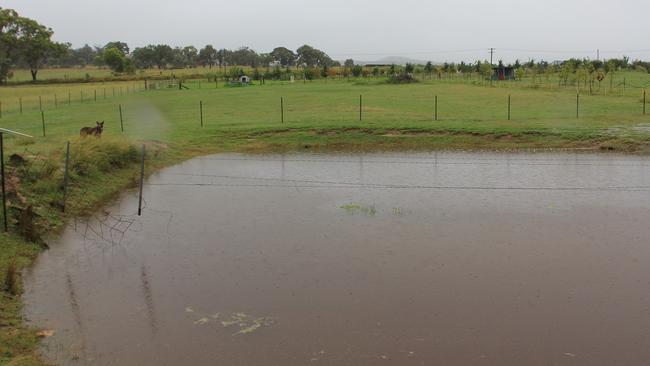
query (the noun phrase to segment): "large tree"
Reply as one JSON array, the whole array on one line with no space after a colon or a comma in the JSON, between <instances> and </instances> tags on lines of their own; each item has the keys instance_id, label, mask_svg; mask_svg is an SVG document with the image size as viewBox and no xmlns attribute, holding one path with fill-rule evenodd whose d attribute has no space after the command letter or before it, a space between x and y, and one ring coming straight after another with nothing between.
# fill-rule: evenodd
<instances>
[{"instance_id":1,"label":"large tree","mask_svg":"<svg viewBox=\"0 0 650 366\"><path fill-rule=\"evenodd\" d=\"M328 66L332 66L334 62L329 56L322 51L314 48L308 45L304 45L297 49L297 61L298 65L306 67L311 67L327 65Z\"/></svg>"},{"instance_id":2,"label":"large tree","mask_svg":"<svg viewBox=\"0 0 650 366\"><path fill-rule=\"evenodd\" d=\"M253 50L247 47L242 47L238 49L229 53L226 58L227 63L231 65L235 65L256 67L260 62L260 58L258 54Z\"/></svg>"},{"instance_id":3,"label":"large tree","mask_svg":"<svg viewBox=\"0 0 650 366\"><path fill-rule=\"evenodd\" d=\"M136 66L141 69L150 68L154 67L156 63L155 62L155 50L153 45L147 45L149 46L135 48L132 53L131 56Z\"/></svg>"},{"instance_id":4,"label":"large tree","mask_svg":"<svg viewBox=\"0 0 650 366\"><path fill-rule=\"evenodd\" d=\"M121 50L115 47L111 47L104 50L103 54L104 62L107 65L115 72L123 72L125 64L125 57Z\"/></svg>"},{"instance_id":5,"label":"large tree","mask_svg":"<svg viewBox=\"0 0 650 366\"><path fill-rule=\"evenodd\" d=\"M226 64L228 58L231 51L227 50L222 48L223 49L218 50L216 56L217 59L219 63L219 66L222 67Z\"/></svg>"},{"instance_id":6,"label":"large tree","mask_svg":"<svg viewBox=\"0 0 650 366\"><path fill-rule=\"evenodd\" d=\"M37 73L44 62L50 57L57 57L66 51L65 45L57 43L51 40L53 33L52 29L48 28L29 18L19 17L17 21L19 26L18 49L21 59L29 66L33 82L37 80Z\"/></svg>"},{"instance_id":7,"label":"large tree","mask_svg":"<svg viewBox=\"0 0 650 366\"><path fill-rule=\"evenodd\" d=\"M284 47L276 47L270 54L273 61L280 63L281 66L285 67L294 66L296 59L296 54L292 51Z\"/></svg>"},{"instance_id":8,"label":"large tree","mask_svg":"<svg viewBox=\"0 0 650 366\"><path fill-rule=\"evenodd\" d=\"M216 49L211 45L207 45L199 51L198 56L198 62L203 66L209 66L210 68L217 63L218 59L218 53Z\"/></svg>"},{"instance_id":9,"label":"large tree","mask_svg":"<svg viewBox=\"0 0 650 366\"><path fill-rule=\"evenodd\" d=\"M106 49L114 48L118 50L124 55L128 55L130 50L128 45L124 42L118 41L114 41L106 44L103 48L103 49L108 50Z\"/></svg>"},{"instance_id":10,"label":"large tree","mask_svg":"<svg viewBox=\"0 0 650 366\"><path fill-rule=\"evenodd\" d=\"M160 44L153 47L154 53L154 62L156 66L160 69L164 69L167 65L173 61L174 53L173 49L168 45Z\"/></svg>"},{"instance_id":11,"label":"large tree","mask_svg":"<svg viewBox=\"0 0 650 366\"><path fill-rule=\"evenodd\" d=\"M19 16L13 9L4 9L0 8L0 82L4 83L8 78L12 68L16 61L18 53L18 35L20 31L18 20Z\"/></svg>"},{"instance_id":12,"label":"large tree","mask_svg":"<svg viewBox=\"0 0 650 366\"><path fill-rule=\"evenodd\" d=\"M187 46L183 48L182 47L181 53L183 57L184 66L195 67L197 66L198 56L198 50L193 46Z\"/></svg>"}]
</instances>

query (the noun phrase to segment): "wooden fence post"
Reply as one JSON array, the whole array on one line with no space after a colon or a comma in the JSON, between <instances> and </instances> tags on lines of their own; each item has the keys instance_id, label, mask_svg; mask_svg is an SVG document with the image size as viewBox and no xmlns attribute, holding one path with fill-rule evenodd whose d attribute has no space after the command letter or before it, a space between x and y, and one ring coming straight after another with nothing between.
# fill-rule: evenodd
<instances>
[{"instance_id":1,"label":"wooden fence post","mask_svg":"<svg viewBox=\"0 0 650 366\"><path fill-rule=\"evenodd\" d=\"M508 120L511 120L511 95L508 95L508 110L507 114Z\"/></svg>"},{"instance_id":2,"label":"wooden fence post","mask_svg":"<svg viewBox=\"0 0 650 366\"><path fill-rule=\"evenodd\" d=\"M438 119L438 97L439 96L435 95L434 110L434 120L437 121Z\"/></svg>"},{"instance_id":3,"label":"wooden fence post","mask_svg":"<svg viewBox=\"0 0 650 366\"><path fill-rule=\"evenodd\" d=\"M359 121L362 121L362 95L360 95L359 98Z\"/></svg>"},{"instance_id":4,"label":"wooden fence post","mask_svg":"<svg viewBox=\"0 0 650 366\"><path fill-rule=\"evenodd\" d=\"M65 166L64 171L63 194L62 211L63 212L65 212L66 203L67 199L68 183L68 171L69 163L70 147L70 143L68 140L66 150Z\"/></svg>"},{"instance_id":5,"label":"wooden fence post","mask_svg":"<svg viewBox=\"0 0 650 366\"><path fill-rule=\"evenodd\" d=\"M143 143L142 147L141 162L141 171L140 180L139 195L138 212L138 216L141 216L142 208L142 197L143 189L144 169L145 150L145 146Z\"/></svg>"},{"instance_id":6,"label":"wooden fence post","mask_svg":"<svg viewBox=\"0 0 650 366\"><path fill-rule=\"evenodd\" d=\"M119 112L121 128L121 132L124 132L123 123L123 117L121 104L119 104Z\"/></svg>"},{"instance_id":7,"label":"wooden fence post","mask_svg":"<svg viewBox=\"0 0 650 366\"><path fill-rule=\"evenodd\" d=\"M3 136L4 136L3 132L0 132L0 172L1 176L2 196L3 213L4 231L8 233L8 222L6 204L6 199L5 178L4 157Z\"/></svg>"},{"instance_id":8,"label":"wooden fence post","mask_svg":"<svg viewBox=\"0 0 650 366\"><path fill-rule=\"evenodd\" d=\"M42 127L43 137L46 137L45 123L44 112L41 110Z\"/></svg>"}]
</instances>

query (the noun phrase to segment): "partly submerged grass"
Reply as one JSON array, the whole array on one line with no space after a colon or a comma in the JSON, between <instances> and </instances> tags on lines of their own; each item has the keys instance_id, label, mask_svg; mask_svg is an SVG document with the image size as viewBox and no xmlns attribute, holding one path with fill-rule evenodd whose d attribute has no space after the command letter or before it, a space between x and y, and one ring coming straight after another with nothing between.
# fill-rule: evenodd
<instances>
[{"instance_id":1,"label":"partly submerged grass","mask_svg":"<svg viewBox=\"0 0 650 366\"><path fill-rule=\"evenodd\" d=\"M25 160L15 164L15 158L7 164L10 221L11 233L0 233L0 283L4 287L0 293L0 364L23 365L38 365L43 363L36 354L39 339L35 330L24 325L21 315L22 303L19 296L22 292L21 269L30 264L43 247L41 236L56 231L62 227L66 217L82 215L111 199L120 191L134 185L136 181L139 156L134 145L124 139L118 138L73 140L69 168L70 177L69 192L65 214L61 213L64 149L58 148L45 153L35 153L23 152L19 155ZM160 152L159 147L150 144L151 169L155 169L157 163L154 156ZM25 223L23 214L28 206L33 208L33 221Z\"/></svg>"}]
</instances>

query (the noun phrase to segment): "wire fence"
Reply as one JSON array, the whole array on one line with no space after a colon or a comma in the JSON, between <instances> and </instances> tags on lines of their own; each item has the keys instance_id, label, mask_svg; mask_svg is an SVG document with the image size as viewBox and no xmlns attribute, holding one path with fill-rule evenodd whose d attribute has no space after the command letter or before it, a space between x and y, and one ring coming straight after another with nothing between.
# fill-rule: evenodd
<instances>
[{"instance_id":1,"label":"wire fence","mask_svg":"<svg viewBox=\"0 0 650 366\"><path fill-rule=\"evenodd\" d=\"M16 93L10 97L6 96L0 99L0 119L10 117L17 114L20 115L36 111L44 111L61 109L69 106L102 102L121 97L133 96L146 90L145 84L140 82L123 82L114 84L92 86L65 87L61 86L47 87L43 87L44 91L38 95L31 93L21 93L22 90L31 91L27 88L13 87L12 90Z\"/></svg>"}]
</instances>

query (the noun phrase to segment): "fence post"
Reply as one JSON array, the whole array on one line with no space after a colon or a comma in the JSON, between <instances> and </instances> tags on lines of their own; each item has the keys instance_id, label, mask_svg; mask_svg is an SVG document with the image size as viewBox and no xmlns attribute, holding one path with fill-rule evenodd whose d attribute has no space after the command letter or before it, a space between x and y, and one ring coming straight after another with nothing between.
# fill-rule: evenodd
<instances>
[{"instance_id":1,"label":"fence post","mask_svg":"<svg viewBox=\"0 0 650 366\"><path fill-rule=\"evenodd\" d=\"M645 116L646 112L646 91L644 88L643 95L643 113ZM0 119L1 117L1 110L0 112ZM1 107L1 103L0 105Z\"/></svg>"},{"instance_id":2,"label":"fence post","mask_svg":"<svg viewBox=\"0 0 650 366\"><path fill-rule=\"evenodd\" d=\"M145 91L148 90L148 84L147 79L144 79L144 89Z\"/></svg>"},{"instance_id":3,"label":"fence post","mask_svg":"<svg viewBox=\"0 0 650 366\"><path fill-rule=\"evenodd\" d=\"M434 120L437 121L438 119L438 97L436 94L434 100Z\"/></svg>"},{"instance_id":4,"label":"fence post","mask_svg":"<svg viewBox=\"0 0 650 366\"><path fill-rule=\"evenodd\" d=\"M576 118L579 118L579 93L576 93Z\"/></svg>"},{"instance_id":5,"label":"fence post","mask_svg":"<svg viewBox=\"0 0 650 366\"><path fill-rule=\"evenodd\" d=\"M19 100L19 106L20 114L24 113L23 112L22 97L20 97Z\"/></svg>"},{"instance_id":6,"label":"fence post","mask_svg":"<svg viewBox=\"0 0 650 366\"><path fill-rule=\"evenodd\" d=\"M83 90L81 90L80 93L80 103L83 103Z\"/></svg>"},{"instance_id":7,"label":"fence post","mask_svg":"<svg viewBox=\"0 0 650 366\"><path fill-rule=\"evenodd\" d=\"M0 130L0 168L2 192L3 217L4 225L4 231L8 233L8 222L6 204L5 176L4 159L3 138L4 134Z\"/></svg>"},{"instance_id":8,"label":"fence post","mask_svg":"<svg viewBox=\"0 0 650 366\"><path fill-rule=\"evenodd\" d=\"M511 118L511 95L508 95L508 111L507 116L509 121Z\"/></svg>"},{"instance_id":9,"label":"fence post","mask_svg":"<svg viewBox=\"0 0 650 366\"><path fill-rule=\"evenodd\" d=\"M121 132L124 132L123 124L123 120L122 109L121 104L119 104L119 112L121 128Z\"/></svg>"},{"instance_id":10,"label":"fence post","mask_svg":"<svg viewBox=\"0 0 650 366\"><path fill-rule=\"evenodd\" d=\"M359 121L362 121L362 95L360 95L359 98Z\"/></svg>"},{"instance_id":11,"label":"fence post","mask_svg":"<svg viewBox=\"0 0 650 366\"><path fill-rule=\"evenodd\" d=\"M63 212L65 212L66 202L67 198L68 176L69 158L70 152L70 143L68 140L66 150L65 166L64 171L63 194L62 211Z\"/></svg>"},{"instance_id":12,"label":"fence post","mask_svg":"<svg viewBox=\"0 0 650 366\"><path fill-rule=\"evenodd\" d=\"M97 93L95 88L94 93L94 100L96 103L97 99Z\"/></svg>"},{"instance_id":13,"label":"fence post","mask_svg":"<svg viewBox=\"0 0 650 366\"><path fill-rule=\"evenodd\" d=\"M55 94L54 97L55 108L58 108L58 101L57 94Z\"/></svg>"},{"instance_id":14,"label":"fence post","mask_svg":"<svg viewBox=\"0 0 650 366\"><path fill-rule=\"evenodd\" d=\"M2 103L0 100L0 118L2 118Z\"/></svg>"},{"instance_id":15,"label":"fence post","mask_svg":"<svg viewBox=\"0 0 650 366\"><path fill-rule=\"evenodd\" d=\"M145 146L143 143L142 147L141 164L140 184L139 191L138 216L141 216L142 206L142 197L143 189L144 169L145 150Z\"/></svg>"},{"instance_id":16,"label":"fence post","mask_svg":"<svg viewBox=\"0 0 650 366\"><path fill-rule=\"evenodd\" d=\"M284 112L283 101L283 97L281 97L281 122L284 123Z\"/></svg>"},{"instance_id":17,"label":"fence post","mask_svg":"<svg viewBox=\"0 0 650 366\"><path fill-rule=\"evenodd\" d=\"M42 125L43 137L46 137L45 124L44 113L41 109Z\"/></svg>"},{"instance_id":18,"label":"fence post","mask_svg":"<svg viewBox=\"0 0 650 366\"><path fill-rule=\"evenodd\" d=\"M39 96L39 110L42 110L42 98L43 97Z\"/></svg>"},{"instance_id":19,"label":"fence post","mask_svg":"<svg viewBox=\"0 0 650 366\"><path fill-rule=\"evenodd\" d=\"M203 126L203 114L202 101L200 101L200 122L202 128Z\"/></svg>"},{"instance_id":20,"label":"fence post","mask_svg":"<svg viewBox=\"0 0 650 366\"><path fill-rule=\"evenodd\" d=\"M67 104L71 105L71 92L69 92L68 95L69 98L68 99L69 103Z\"/></svg>"}]
</instances>

